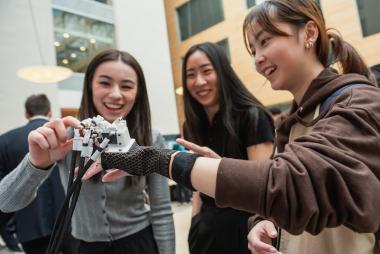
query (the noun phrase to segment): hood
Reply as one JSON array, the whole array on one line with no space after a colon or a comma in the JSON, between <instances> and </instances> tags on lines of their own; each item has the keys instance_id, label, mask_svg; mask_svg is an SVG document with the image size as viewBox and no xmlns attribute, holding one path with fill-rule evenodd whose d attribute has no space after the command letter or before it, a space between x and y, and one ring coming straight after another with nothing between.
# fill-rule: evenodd
<instances>
[{"instance_id":1,"label":"hood","mask_svg":"<svg viewBox=\"0 0 380 254\"><path fill-rule=\"evenodd\" d=\"M341 75L333 68L326 68L313 80L301 100L300 105L297 105L294 100L290 111L289 116L279 127L277 130L277 140L276 140L278 152L282 152L284 148L285 144L287 144L290 131L293 125L298 122L305 126L313 126L318 120L324 116L323 113L311 122L308 122L303 119L311 112L314 111L317 106L325 101L330 95L343 86L350 84L366 84L374 86L366 77L361 75L352 73Z\"/></svg>"}]
</instances>

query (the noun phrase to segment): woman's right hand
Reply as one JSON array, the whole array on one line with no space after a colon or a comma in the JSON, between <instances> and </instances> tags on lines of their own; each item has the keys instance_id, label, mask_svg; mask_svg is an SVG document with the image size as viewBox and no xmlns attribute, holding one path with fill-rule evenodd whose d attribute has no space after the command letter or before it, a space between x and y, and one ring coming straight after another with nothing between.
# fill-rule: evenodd
<instances>
[{"instance_id":1,"label":"woman's right hand","mask_svg":"<svg viewBox=\"0 0 380 254\"><path fill-rule=\"evenodd\" d=\"M47 168L51 165L58 160L63 159L72 148L72 139L67 139L67 127L80 128L80 121L73 117L69 116L61 119L55 119L46 123L42 126L31 132L28 137L29 149L29 160L35 167L40 168Z\"/></svg>"},{"instance_id":2,"label":"woman's right hand","mask_svg":"<svg viewBox=\"0 0 380 254\"><path fill-rule=\"evenodd\" d=\"M273 238L277 237L277 233L276 229L274 225L271 221L265 220L263 220L256 224L250 231L247 238L248 238L248 247L251 251L251 253L256 254L260 254L279 253L271 244Z\"/></svg>"},{"instance_id":3,"label":"woman's right hand","mask_svg":"<svg viewBox=\"0 0 380 254\"><path fill-rule=\"evenodd\" d=\"M214 151L208 147L204 146L200 146L196 144L181 138L177 138L176 141L179 144L183 146L189 150L195 153L197 153L203 156L211 158L221 158L221 156L219 155Z\"/></svg>"}]
</instances>

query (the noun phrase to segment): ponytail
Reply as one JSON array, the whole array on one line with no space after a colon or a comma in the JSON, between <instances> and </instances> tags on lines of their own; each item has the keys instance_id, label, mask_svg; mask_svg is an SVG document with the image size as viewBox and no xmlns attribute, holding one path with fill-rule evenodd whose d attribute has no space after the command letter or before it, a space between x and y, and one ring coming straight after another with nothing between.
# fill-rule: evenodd
<instances>
[{"instance_id":1,"label":"ponytail","mask_svg":"<svg viewBox=\"0 0 380 254\"><path fill-rule=\"evenodd\" d=\"M374 78L369 69L362 58L352 45L347 42L339 35L335 33L329 32L327 33L330 43L329 61L328 65L336 63L338 64L343 74L351 73L355 73L360 74L368 78L372 82L374 82Z\"/></svg>"}]
</instances>

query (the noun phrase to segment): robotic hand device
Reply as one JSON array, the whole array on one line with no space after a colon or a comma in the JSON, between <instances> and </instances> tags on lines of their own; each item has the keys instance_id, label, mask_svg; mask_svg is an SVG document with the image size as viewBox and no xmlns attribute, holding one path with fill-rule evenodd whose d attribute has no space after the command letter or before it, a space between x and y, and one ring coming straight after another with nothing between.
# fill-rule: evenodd
<instances>
[{"instance_id":1,"label":"robotic hand device","mask_svg":"<svg viewBox=\"0 0 380 254\"><path fill-rule=\"evenodd\" d=\"M102 153L113 154L126 154L133 145L137 146L134 139L131 140L127 126L126 121L120 118L111 123L105 121L103 117L98 116L92 118L86 119L81 122L82 129L74 129L73 145L72 152L69 178L66 196L63 205L57 218L54 227L46 254L58 254L65 235L69 227L72 216L78 199L82 184L82 177L88 169L99 157ZM75 178L75 168L78 169Z\"/></svg>"}]
</instances>

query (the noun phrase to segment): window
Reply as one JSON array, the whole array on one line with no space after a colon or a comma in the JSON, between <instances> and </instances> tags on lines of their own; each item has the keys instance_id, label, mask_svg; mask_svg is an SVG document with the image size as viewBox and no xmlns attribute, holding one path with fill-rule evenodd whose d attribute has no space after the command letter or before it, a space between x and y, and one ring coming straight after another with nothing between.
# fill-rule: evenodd
<instances>
[{"instance_id":1,"label":"window","mask_svg":"<svg viewBox=\"0 0 380 254\"><path fill-rule=\"evenodd\" d=\"M363 36L367 36L380 32L380 24L378 16L380 12L380 1L368 0L357 0L357 4L359 13Z\"/></svg>"},{"instance_id":2,"label":"window","mask_svg":"<svg viewBox=\"0 0 380 254\"><path fill-rule=\"evenodd\" d=\"M231 61L231 57L230 55L229 44L227 37L226 39L224 39L218 42L215 43L219 45L222 47L223 47L224 50L229 60L230 63Z\"/></svg>"},{"instance_id":3,"label":"window","mask_svg":"<svg viewBox=\"0 0 380 254\"><path fill-rule=\"evenodd\" d=\"M247 8L249 8L255 5L256 3L256 1L254 0L246 0Z\"/></svg>"},{"instance_id":4,"label":"window","mask_svg":"<svg viewBox=\"0 0 380 254\"><path fill-rule=\"evenodd\" d=\"M56 51L57 65L67 67L71 69L75 72L84 72L87 65L91 58L99 52L105 49L115 47L114 25L112 24L63 11L57 9L53 9L54 25L54 35L55 41L54 43Z\"/></svg>"},{"instance_id":5,"label":"window","mask_svg":"<svg viewBox=\"0 0 380 254\"><path fill-rule=\"evenodd\" d=\"M180 35L181 40L185 40L190 37L224 20L224 16L223 9L222 0L191 0L177 8L177 19L179 23L179 27Z\"/></svg>"}]
</instances>

